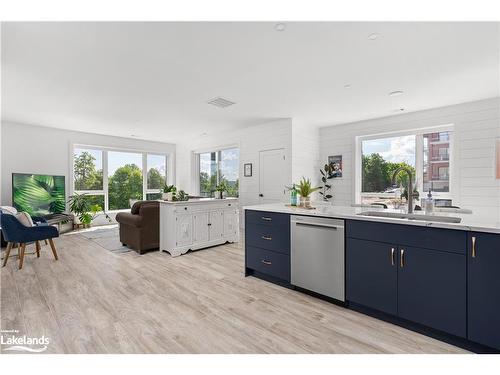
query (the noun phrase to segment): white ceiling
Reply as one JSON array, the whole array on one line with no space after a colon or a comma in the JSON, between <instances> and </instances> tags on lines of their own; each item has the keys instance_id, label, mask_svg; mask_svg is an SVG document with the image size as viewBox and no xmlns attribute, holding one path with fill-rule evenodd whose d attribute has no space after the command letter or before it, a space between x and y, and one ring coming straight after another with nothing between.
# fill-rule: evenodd
<instances>
[{"instance_id":1,"label":"white ceiling","mask_svg":"<svg viewBox=\"0 0 500 375\"><path fill-rule=\"evenodd\" d=\"M204 133L215 134L277 118L292 117L294 121L312 126L323 126L392 115L402 107L406 112L499 96L499 23L308 23L286 23L286 31L275 31L275 23L166 23L143 22L127 23L69 23L2 23L2 120L129 137L132 133L140 138L174 142ZM208 105L205 101L220 96L238 103L225 109ZM403 89L404 95L390 98L387 93ZM381 35L375 41L367 38L373 32Z\"/></svg>"}]
</instances>

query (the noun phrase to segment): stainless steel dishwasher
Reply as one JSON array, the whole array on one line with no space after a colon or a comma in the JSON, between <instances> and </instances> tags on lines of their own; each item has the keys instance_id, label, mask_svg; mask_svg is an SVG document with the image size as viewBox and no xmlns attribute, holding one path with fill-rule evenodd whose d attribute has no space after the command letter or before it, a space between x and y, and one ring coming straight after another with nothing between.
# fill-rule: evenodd
<instances>
[{"instance_id":1,"label":"stainless steel dishwasher","mask_svg":"<svg viewBox=\"0 0 500 375\"><path fill-rule=\"evenodd\" d=\"M344 220L301 216L291 216L291 284L341 301L345 301L345 289L344 272L345 266L344 259L345 255L344 248Z\"/></svg>"}]
</instances>

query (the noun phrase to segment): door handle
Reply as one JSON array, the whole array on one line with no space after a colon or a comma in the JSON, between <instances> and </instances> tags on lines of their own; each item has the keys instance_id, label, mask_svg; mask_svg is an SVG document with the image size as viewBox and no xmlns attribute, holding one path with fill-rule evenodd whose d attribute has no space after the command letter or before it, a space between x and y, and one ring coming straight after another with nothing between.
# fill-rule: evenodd
<instances>
[{"instance_id":1,"label":"door handle","mask_svg":"<svg viewBox=\"0 0 500 375\"><path fill-rule=\"evenodd\" d=\"M267 260L261 260L262 263L266 265L272 265L272 262Z\"/></svg>"},{"instance_id":2,"label":"door handle","mask_svg":"<svg viewBox=\"0 0 500 375\"><path fill-rule=\"evenodd\" d=\"M394 266L395 264L395 248L391 248L391 265Z\"/></svg>"},{"instance_id":3,"label":"door handle","mask_svg":"<svg viewBox=\"0 0 500 375\"><path fill-rule=\"evenodd\" d=\"M405 263L404 262L404 249L401 249L400 252L400 267L403 268L404 268Z\"/></svg>"},{"instance_id":4,"label":"door handle","mask_svg":"<svg viewBox=\"0 0 500 375\"><path fill-rule=\"evenodd\" d=\"M471 254L472 258L475 258L476 256L476 237L474 236L473 235L471 239L472 241L472 249Z\"/></svg>"}]
</instances>

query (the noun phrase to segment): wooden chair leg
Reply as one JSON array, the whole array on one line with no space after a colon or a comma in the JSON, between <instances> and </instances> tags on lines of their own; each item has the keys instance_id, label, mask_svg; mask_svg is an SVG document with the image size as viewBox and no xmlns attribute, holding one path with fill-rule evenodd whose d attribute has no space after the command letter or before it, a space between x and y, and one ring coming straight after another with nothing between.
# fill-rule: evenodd
<instances>
[{"instance_id":1,"label":"wooden chair leg","mask_svg":"<svg viewBox=\"0 0 500 375\"><path fill-rule=\"evenodd\" d=\"M5 256L2 266L3 267L5 267L7 262L10 255L11 250L13 246L13 243L9 242L8 241L6 252L4 256Z\"/></svg>"},{"instance_id":2,"label":"wooden chair leg","mask_svg":"<svg viewBox=\"0 0 500 375\"><path fill-rule=\"evenodd\" d=\"M19 269L22 269L23 265L25 252L26 245L27 244L24 243L20 244L21 247L19 261Z\"/></svg>"},{"instance_id":3,"label":"wooden chair leg","mask_svg":"<svg viewBox=\"0 0 500 375\"><path fill-rule=\"evenodd\" d=\"M56 261L57 259L58 261L58 257L56 249L52 238L48 239L48 240L52 250L52 252Z\"/></svg>"},{"instance_id":4,"label":"wooden chair leg","mask_svg":"<svg viewBox=\"0 0 500 375\"><path fill-rule=\"evenodd\" d=\"M37 241L35 242L36 252L37 258L41 257L40 256L40 252L41 246L39 241Z\"/></svg>"}]
</instances>

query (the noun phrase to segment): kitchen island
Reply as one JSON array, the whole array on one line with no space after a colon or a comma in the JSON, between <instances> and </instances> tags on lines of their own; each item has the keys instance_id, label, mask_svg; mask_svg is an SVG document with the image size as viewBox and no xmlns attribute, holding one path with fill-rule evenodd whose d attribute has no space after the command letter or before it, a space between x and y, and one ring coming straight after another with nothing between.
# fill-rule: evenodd
<instances>
[{"instance_id":1,"label":"kitchen island","mask_svg":"<svg viewBox=\"0 0 500 375\"><path fill-rule=\"evenodd\" d=\"M478 352L500 351L500 247L500 223L494 219L476 217L472 214L436 213L439 217L459 218L460 222L447 222L413 219L374 216L374 208L319 206L315 211L286 206L280 203L245 207L245 273L288 287L301 290L293 282L294 259L291 217L319 217L344 221L344 262L345 300L341 301L346 307L368 314ZM323 258L313 259L310 263L320 265L324 271ZM318 251L311 246L311 257L317 257ZM398 212L393 210L381 210L382 214ZM314 242L314 232L311 232L310 244ZM331 264L332 270L338 268L339 264ZM338 251L331 245L331 251ZM321 253L329 252L328 248Z\"/></svg>"}]
</instances>

